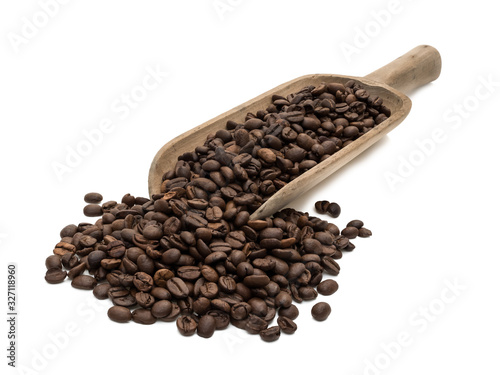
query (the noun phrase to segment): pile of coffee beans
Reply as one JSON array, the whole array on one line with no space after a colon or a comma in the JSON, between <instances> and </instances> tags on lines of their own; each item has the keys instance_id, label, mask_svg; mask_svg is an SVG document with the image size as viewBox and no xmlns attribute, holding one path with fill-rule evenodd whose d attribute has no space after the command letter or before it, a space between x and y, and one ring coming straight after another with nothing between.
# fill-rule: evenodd
<instances>
[{"instance_id":1,"label":"pile of coffee beans","mask_svg":"<svg viewBox=\"0 0 500 375\"><path fill-rule=\"evenodd\" d=\"M188 337L196 333L205 339L231 324L270 342L277 340L281 333L290 334L297 330L294 320L299 313L296 303L313 300L320 294L331 295L339 289L334 279L323 279L324 273L335 276L341 271L337 262L343 251L352 251L355 247L351 240L372 235L360 220L353 220L341 231L337 225L291 208L284 209L263 220L250 220L250 215L279 189L385 120L391 114L380 98L371 96L353 80L344 84L332 83L310 86L286 97L274 95L268 108L246 116L244 123L228 121L226 128L208 136L204 144L179 156L176 166L164 174L160 193L149 199L126 194L120 202L110 201L101 204L103 197L96 192L85 195L84 215L99 218L95 223L70 224L61 230L59 241L46 261L46 281L55 284L70 278L72 287L92 291L97 299L110 299L113 305L108 312L109 319L121 323L132 321L143 324L175 321L180 333ZM315 320L326 320L332 310L326 302L319 302L310 311ZM321 201L315 204L317 211L339 217L339 204ZM269 327L277 316L277 325Z\"/></svg>"}]
</instances>

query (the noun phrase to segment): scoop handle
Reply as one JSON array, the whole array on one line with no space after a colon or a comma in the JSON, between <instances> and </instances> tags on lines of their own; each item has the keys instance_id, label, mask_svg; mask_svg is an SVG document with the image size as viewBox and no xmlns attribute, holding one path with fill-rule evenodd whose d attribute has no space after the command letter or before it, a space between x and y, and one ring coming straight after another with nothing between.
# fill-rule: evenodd
<instances>
[{"instance_id":1,"label":"scoop handle","mask_svg":"<svg viewBox=\"0 0 500 375\"><path fill-rule=\"evenodd\" d=\"M421 86L433 81L439 77L441 70L441 58L440 54L434 47L427 45L420 45L411 50L388 64L369 74L365 78L386 84L406 94Z\"/></svg>"}]
</instances>

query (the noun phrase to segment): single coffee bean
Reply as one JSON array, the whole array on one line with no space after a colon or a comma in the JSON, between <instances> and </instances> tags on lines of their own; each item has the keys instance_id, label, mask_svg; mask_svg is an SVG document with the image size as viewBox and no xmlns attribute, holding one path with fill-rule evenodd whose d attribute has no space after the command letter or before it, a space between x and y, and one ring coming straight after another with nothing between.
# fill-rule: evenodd
<instances>
[{"instance_id":1,"label":"single coffee bean","mask_svg":"<svg viewBox=\"0 0 500 375\"><path fill-rule=\"evenodd\" d=\"M152 315L151 310L142 308L141 308L134 310L132 313L132 320L137 323L147 325L153 324L156 322L156 318Z\"/></svg>"},{"instance_id":2,"label":"single coffee bean","mask_svg":"<svg viewBox=\"0 0 500 375\"><path fill-rule=\"evenodd\" d=\"M88 193L84 196L84 200L86 203L93 204L98 204L103 200L103 196L101 194L93 192L89 193Z\"/></svg>"},{"instance_id":3,"label":"single coffee bean","mask_svg":"<svg viewBox=\"0 0 500 375\"><path fill-rule=\"evenodd\" d=\"M108 310L107 314L109 318L113 321L120 323L124 323L129 322L132 318L132 314L130 310L128 308L120 306L113 306Z\"/></svg>"},{"instance_id":4,"label":"single coffee bean","mask_svg":"<svg viewBox=\"0 0 500 375\"><path fill-rule=\"evenodd\" d=\"M102 216L103 212L103 210L101 206L96 204L88 204L88 205L84 207L83 212L85 216L89 217L93 217Z\"/></svg>"},{"instance_id":5,"label":"single coffee bean","mask_svg":"<svg viewBox=\"0 0 500 375\"><path fill-rule=\"evenodd\" d=\"M152 307L155 302L155 298L149 293L145 292L137 292L135 296L136 301L139 306L144 308L148 308Z\"/></svg>"},{"instance_id":6,"label":"single coffee bean","mask_svg":"<svg viewBox=\"0 0 500 375\"><path fill-rule=\"evenodd\" d=\"M78 227L76 225L72 224L66 226L61 230L60 235L61 238L68 237L73 237L77 232Z\"/></svg>"},{"instance_id":7,"label":"single coffee bean","mask_svg":"<svg viewBox=\"0 0 500 375\"><path fill-rule=\"evenodd\" d=\"M349 239L353 239L356 238L359 233L359 231L356 227L352 226L347 226L349 227L344 228L341 232L342 235Z\"/></svg>"},{"instance_id":8,"label":"single coffee bean","mask_svg":"<svg viewBox=\"0 0 500 375\"><path fill-rule=\"evenodd\" d=\"M369 237L373 234L372 233L369 229L363 227L359 229L358 236L364 238Z\"/></svg>"},{"instance_id":9,"label":"single coffee bean","mask_svg":"<svg viewBox=\"0 0 500 375\"><path fill-rule=\"evenodd\" d=\"M323 321L327 319L331 312L331 308L329 304L325 302L319 302L314 305L311 310L311 315L312 313L313 318L319 321Z\"/></svg>"},{"instance_id":10,"label":"single coffee bean","mask_svg":"<svg viewBox=\"0 0 500 375\"><path fill-rule=\"evenodd\" d=\"M321 201L317 201L315 204L315 207L318 213L323 214L325 214L327 211L328 207L330 204L330 202L325 200Z\"/></svg>"},{"instance_id":11,"label":"single coffee bean","mask_svg":"<svg viewBox=\"0 0 500 375\"><path fill-rule=\"evenodd\" d=\"M335 280L329 279L322 281L317 287L318 294L319 293L323 295L331 295L335 293L338 289L338 284Z\"/></svg>"},{"instance_id":12,"label":"single coffee bean","mask_svg":"<svg viewBox=\"0 0 500 375\"><path fill-rule=\"evenodd\" d=\"M191 316L185 315L183 315L178 318L177 319L176 324L179 331L181 335L186 336L190 336L194 334L198 326L198 324L195 319Z\"/></svg>"},{"instance_id":13,"label":"single coffee bean","mask_svg":"<svg viewBox=\"0 0 500 375\"><path fill-rule=\"evenodd\" d=\"M286 317L293 320L297 318L299 314L299 311L297 307L293 304L286 308L280 308L278 311L278 315L281 317Z\"/></svg>"},{"instance_id":14,"label":"single coffee bean","mask_svg":"<svg viewBox=\"0 0 500 375\"><path fill-rule=\"evenodd\" d=\"M154 284L153 279L151 276L144 272L137 272L134 276L133 283L136 288L140 291L144 292L148 292L153 288Z\"/></svg>"},{"instance_id":15,"label":"single coffee bean","mask_svg":"<svg viewBox=\"0 0 500 375\"><path fill-rule=\"evenodd\" d=\"M51 255L47 257L45 263L47 270L54 268L62 269L61 261L61 257L57 255Z\"/></svg>"},{"instance_id":16,"label":"single coffee bean","mask_svg":"<svg viewBox=\"0 0 500 375\"><path fill-rule=\"evenodd\" d=\"M97 281L94 277L86 275L79 275L81 276L77 276L73 279L71 284L74 288L86 290L91 290L97 285Z\"/></svg>"},{"instance_id":17,"label":"single coffee bean","mask_svg":"<svg viewBox=\"0 0 500 375\"><path fill-rule=\"evenodd\" d=\"M172 310L170 314L163 318L160 318L161 321L168 322L172 322L176 321L180 313L180 309L178 305L174 303L172 303Z\"/></svg>"},{"instance_id":18,"label":"single coffee bean","mask_svg":"<svg viewBox=\"0 0 500 375\"><path fill-rule=\"evenodd\" d=\"M216 322L216 330L221 330L227 328L230 322L230 318L229 314L219 310L210 310L205 314L213 316Z\"/></svg>"},{"instance_id":19,"label":"single coffee bean","mask_svg":"<svg viewBox=\"0 0 500 375\"><path fill-rule=\"evenodd\" d=\"M278 340L280 336L280 327L278 326L273 326L259 332L259 334L262 340L266 342L273 342Z\"/></svg>"},{"instance_id":20,"label":"single coffee bean","mask_svg":"<svg viewBox=\"0 0 500 375\"><path fill-rule=\"evenodd\" d=\"M341 209L339 205L336 203L330 203L327 208L327 213L333 217L333 218L337 218L340 214L341 213Z\"/></svg>"},{"instance_id":21,"label":"single coffee bean","mask_svg":"<svg viewBox=\"0 0 500 375\"><path fill-rule=\"evenodd\" d=\"M48 283L53 284L57 284L63 282L67 275L67 273L59 268L51 268L46 271L45 279Z\"/></svg>"},{"instance_id":22,"label":"single coffee bean","mask_svg":"<svg viewBox=\"0 0 500 375\"><path fill-rule=\"evenodd\" d=\"M270 281L269 277L267 275L263 274L264 275L254 275L246 276L243 281L244 284L250 288L258 288L265 287Z\"/></svg>"},{"instance_id":23,"label":"single coffee bean","mask_svg":"<svg viewBox=\"0 0 500 375\"><path fill-rule=\"evenodd\" d=\"M256 315L252 314L250 314L247 322L246 323L245 328L249 333L253 334L257 334L261 331L266 329L268 327L268 323L262 318Z\"/></svg>"},{"instance_id":24,"label":"single coffee bean","mask_svg":"<svg viewBox=\"0 0 500 375\"><path fill-rule=\"evenodd\" d=\"M166 286L169 291L172 295L173 296L178 299L182 299L187 297L189 293L189 289L188 288L183 280L177 277L176 277L169 279L166 284Z\"/></svg>"},{"instance_id":25,"label":"single coffee bean","mask_svg":"<svg viewBox=\"0 0 500 375\"><path fill-rule=\"evenodd\" d=\"M100 300L103 300L108 298L108 293L111 286L109 283L103 283L105 284L100 284L96 286L93 290L93 293L96 298Z\"/></svg>"},{"instance_id":26,"label":"single coffee bean","mask_svg":"<svg viewBox=\"0 0 500 375\"><path fill-rule=\"evenodd\" d=\"M289 318L284 316L280 316L277 320L278 325L283 333L288 334L293 334L297 330L297 326L295 322L293 322L293 320Z\"/></svg>"},{"instance_id":27,"label":"single coffee bean","mask_svg":"<svg viewBox=\"0 0 500 375\"><path fill-rule=\"evenodd\" d=\"M348 227L356 227L358 230L362 228L364 224L363 221L359 220L352 220L345 226Z\"/></svg>"},{"instance_id":28,"label":"single coffee bean","mask_svg":"<svg viewBox=\"0 0 500 375\"><path fill-rule=\"evenodd\" d=\"M172 311L172 304L170 301L166 300L161 300L154 303L151 309L152 315L158 319L167 317Z\"/></svg>"},{"instance_id":29,"label":"single coffee bean","mask_svg":"<svg viewBox=\"0 0 500 375\"><path fill-rule=\"evenodd\" d=\"M200 337L206 338L210 338L214 333L216 328L216 321L214 317L210 315L203 315L198 322L197 333Z\"/></svg>"},{"instance_id":30,"label":"single coffee bean","mask_svg":"<svg viewBox=\"0 0 500 375\"><path fill-rule=\"evenodd\" d=\"M248 303L244 302L234 304L231 308L231 312L230 313L232 318L237 320L241 320L246 319L252 310L252 308Z\"/></svg>"}]
</instances>

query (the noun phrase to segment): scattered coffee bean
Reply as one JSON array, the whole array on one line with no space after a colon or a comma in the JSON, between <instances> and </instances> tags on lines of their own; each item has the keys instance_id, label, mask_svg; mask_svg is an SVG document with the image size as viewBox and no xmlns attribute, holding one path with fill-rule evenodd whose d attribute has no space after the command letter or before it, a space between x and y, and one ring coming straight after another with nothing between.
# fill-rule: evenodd
<instances>
[{"instance_id":1,"label":"scattered coffee bean","mask_svg":"<svg viewBox=\"0 0 500 375\"><path fill-rule=\"evenodd\" d=\"M299 313L299 312L298 308L294 305L293 304L286 308L280 308L278 312L278 315L281 317L286 317L292 320L296 319L298 317Z\"/></svg>"},{"instance_id":2,"label":"scattered coffee bean","mask_svg":"<svg viewBox=\"0 0 500 375\"><path fill-rule=\"evenodd\" d=\"M94 277L87 275L79 275L81 276L77 276L73 279L71 284L74 288L86 290L91 290L97 285L97 281Z\"/></svg>"},{"instance_id":3,"label":"scattered coffee bean","mask_svg":"<svg viewBox=\"0 0 500 375\"><path fill-rule=\"evenodd\" d=\"M97 217L102 215L103 214L103 210L102 207L96 204L88 204L88 205L84 207L83 212L85 216L90 217Z\"/></svg>"},{"instance_id":4,"label":"scattered coffee bean","mask_svg":"<svg viewBox=\"0 0 500 375\"><path fill-rule=\"evenodd\" d=\"M297 326L293 320L288 317L283 316L279 316L277 320L278 325L282 332L286 334L293 334L297 330Z\"/></svg>"},{"instance_id":5,"label":"scattered coffee bean","mask_svg":"<svg viewBox=\"0 0 500 375\"><path fill-rule=\"evenodd\" d=\"M363 227L359 229L358 236L364 238L369 237L373 234L372 233L369 229Z\"/></svg>"},{"instance_id":6,"label":"scattered coffee bean","mask_svg":"<svg viewBox=\"0 0 500 375\"><path fill-rule=\"evenodd\" d=\"M179 331L183 336L190 336L194 334L197 328L198 324L194 318L190 316L186 315L181 315L177 320L176 324ZM211 319L215 320L213 317Z\"/></svg>"},{"instance_id":7,"label":"scattered coffee bean","mask_svg":"<svg viewBox=\"0 0 500 375\"><path fill-rule=\"evenodd\" d=\"M103 196L101 194L93 192L89 193L88 193L84 196L84 200L86 203L93 204L98 204L103 200Z\"/></svg>"},{"instance_id":8,"label":"scattered coffee bean","mask_svg":"<svg viewBox=\"0 0 500 375\"><path fill-rule=\"evenodd\" d=\"M352 226L348 226L342 230L341 233L344 236L349 239L353 239L357 237L359 233L359 231L356 227Z\"/></svg>"},{"instance_id":9,"label":"scattered coffee bean","mask_svg":"<svg viewBox=\"0 0 500 375\"><path fill-rule=\"evenodd\" d=\"M109 283L103 283L105 284L100 284L96 286L93 290L93 293L96 298L100 300L103 300L108 298L108 293L111 286Z\"/></svg>"},{"instance_id":10,"label":"scattered coffee bean","mask_svg":"<svg viewBox=\"0 0 500 375\"><path fill-rule=\"evenodd\" d=\"M330 203L327 208L327 213L333 217L333 218L337 218L340 214L341 213L341 209L339 205L336 203Z\"/></svg>"},{"instance_id":11,"label":"scattered coffee bean","mask_svg":"<svg viewBox=\"0 0 500 375\"><path fill-rule=\"evenodd\" d=\"M323 295L331 295L335 293L338 289L338 284L335 280L329 279L323 281L318 284L317 289L318 293L319 293Z\"/></svg>"},{"instance_id":12,"label":"scattered coffee bean","mask_svg":"<svg viewBox=\"0 0 500 375\"><path fill-rule=\"evenodd\" d=\"M132 318L132 314L130 310L128 308L120 306L112 306L108 311L108 317L112 320L119 323L124 323L129 322Z\"/></svg>"},{"instance_id":13,"label":"scattered coffee bean","mask_svg":"<svg viewBox=\"0 0 500 375\"><path fill-rule=\"evenodd\" d=\"M59 268L51 268L46 271L45 279L48 283L52 284L56 284L61 283L63 282L67 275L67 272L63 271Z\"/></svg>"},{"instance_id":14,"label":"scattered coffee bean","mask_svg":"<svg viewBox=\"0 0 500 375\"><path fill-rule=\"evenodd\" d=\"M329 304L325 302L319 302L314 305L311 310L311 315L312 313L313 318L319 321L323 321L327 319L331 312L331 308Z\"/></svg>"},{"instance_id":15,"label":"scattered coffee bean","mask_svg":"<svg viewBox=\"0 0 500 375\"><path fill-rule=\"evenodd\" d=\"M198 322L197 333L200 337L206 338L210 338L214 333L216 328L216 321L214 317L210 315L203 315Z\"/></svg>"},{"instance_id":16,"label":"scattered coffee bean","mask_svg":"<svg viewBox=\"0 0 500 375\"><path fill-rule=\"evenodd\" d=\"M262 340L266 342L273 342L278 340L280 336L280 327L278 326L273 326L259 332L259 334Z\"/></svg>"}]
</instances>

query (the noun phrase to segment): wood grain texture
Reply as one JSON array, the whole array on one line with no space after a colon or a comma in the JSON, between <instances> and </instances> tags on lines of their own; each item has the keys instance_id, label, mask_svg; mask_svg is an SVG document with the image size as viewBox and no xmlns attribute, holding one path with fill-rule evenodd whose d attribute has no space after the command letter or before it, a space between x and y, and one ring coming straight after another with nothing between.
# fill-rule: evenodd
<instances>
[{"instance_id":1,"label":"wood grain texture","mask_svg":"<svg viewBox=\"0 0 500 375\"><path fill-rule=\"evenodd\" d=\"M197 145L202 145L208 135L224 128L229 119L240 123L244 122L245 115L250 112L254 113L270 105L272 95L276 94L285 96L301 89L305 86L334 82L344 83L351 79L355 80L362 84L371 95L381 97L385 105L391 109L391 116L386 120L353 142L310 170L304 173L277 192L255 212L251 215L251 219L263 218L271 215L326 178L375 143L402 122L411 109L411 100L395 87L407 92L431 81L440 75L441 61L438 51L429 46L419 46L392 62L364 78L340 75L324 74L316 74L303 76L278 86L174 138L160 149L153 160L149 173L149 196L159 193L163 174L175 166L178 156L186 152L192 152Z\"/></svg>"}]
</instances>

